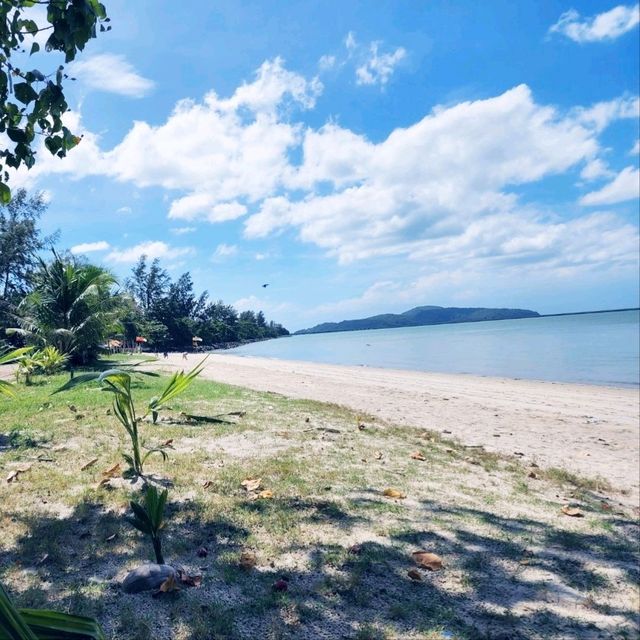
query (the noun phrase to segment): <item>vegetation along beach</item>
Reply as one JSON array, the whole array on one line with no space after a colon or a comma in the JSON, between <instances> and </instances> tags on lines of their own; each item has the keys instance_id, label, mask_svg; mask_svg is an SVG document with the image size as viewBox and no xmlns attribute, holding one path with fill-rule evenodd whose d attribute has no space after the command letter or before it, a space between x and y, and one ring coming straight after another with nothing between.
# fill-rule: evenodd
<instances>
[{"instance_id":1,"label":"vegetation along beach","mask_svg":"<svg viewBox=\"0 0 640 640\"><path fill-rule=\"evenodd\" d=\"M610 0L491 2L192 0L187 3L141 0L1 0L0 16L0 640L636 640L640 635L640 102L640 5Z\"/></svg>"}]
</instances>

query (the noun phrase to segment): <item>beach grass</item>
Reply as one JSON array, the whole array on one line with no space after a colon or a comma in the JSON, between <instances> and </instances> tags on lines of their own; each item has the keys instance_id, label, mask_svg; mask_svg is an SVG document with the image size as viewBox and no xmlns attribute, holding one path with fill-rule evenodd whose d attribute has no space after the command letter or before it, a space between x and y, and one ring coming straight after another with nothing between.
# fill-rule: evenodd
<instances>
[{"instance_id":1,"label":"beach grass","mask_svg":"<svg viewBox=\"0 0 640 640\"><path fill-rule=\"evenodd\" d=\"M92 384L51 396L67 379L60 375L20 387L17 400L0 400L0 577L20 606L53 608L98 617L109 639L375 638L474 638L635 637L638 627L638 516L616 502L615 487L559 470L527 467L517 459L459 445L433 432L392 424L333 405L297 400L197 379L155 426L146 422L140 428L148 446L172 440L167 462L151 456L145 467L152 480L170 487L163 547L166 560L202 577L202 585L152 598L149 593L126 595L119 585L128 570L153 558L152 546L124 520L131 499L139 499L140 486L117 477L100 486L103 472L113 467L127 450L127 437L110 411L111 397ZM139 377L133 387L141 407L165 385L166 378ZM422 550L439 555L444 567L434 572L417 566L411 553ZM244 489L242 481L259 478L265 498ZM564 505L577 506L582 518L561 513ZM256 560L252 569L241 566L246 553ZM24 470L11 482L4 480L18 469ZM388 488L405 497L385 497Z\"/></svg>"}]
</instances>

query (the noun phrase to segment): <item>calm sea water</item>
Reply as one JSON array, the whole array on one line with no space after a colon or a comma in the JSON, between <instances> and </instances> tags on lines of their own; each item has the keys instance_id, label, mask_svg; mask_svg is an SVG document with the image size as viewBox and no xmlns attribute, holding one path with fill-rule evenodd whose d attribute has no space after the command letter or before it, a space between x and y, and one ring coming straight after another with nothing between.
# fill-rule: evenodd
<instances>
[{"instance_id":1,"label":"calm sea water","mask_svg":"<svg viewBox=\"0 0 640 640\"><path fill-rule=\"evenodd\" d=\"M453 373L636 387L640 384L639 358L640 311L617 312L458 324L305 335L284 338L246 345L230 351L239 355L339 364Z\"/></svg>"}]
</instances>

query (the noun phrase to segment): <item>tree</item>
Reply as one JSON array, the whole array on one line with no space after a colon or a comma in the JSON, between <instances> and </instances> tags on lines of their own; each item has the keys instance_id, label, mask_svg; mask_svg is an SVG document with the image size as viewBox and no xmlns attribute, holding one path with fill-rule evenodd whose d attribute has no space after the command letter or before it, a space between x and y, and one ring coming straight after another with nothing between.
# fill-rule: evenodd
<instances>
[{"instance_id":1,"label":"tree","mask_svg":"<svg viewBox=\"0 0 640 640\"><path fill-rule=\"evenodd\" d=\"M87 264L78 264L68 259L64 259L54 252L54 259L49 263L40 260L40 269L34 276L35 289L25 297L18 307L20 328L11 332L23 334L29 341L42 345L53 345L62 353L68 354L72 359L85 363L96 355L98 348L114 325L119 304L119 296L112 294L112 288L117 283L112 274L103 268Z\"/></svg>"},{"instance_id":2,"label":"tree","mask_svg":"<svg viewBox=\"0 0 640 640\"><path fill-rule=\"evenodd\" d=\"M105 24L109 22L104 5L97 0L1 0L0 5L0 133L6 134L6 147L0 150L0 202L7 203L12 198L8 183L10 176L8 169L16 169L23 165L30 169L36 162L36 136L42 136L46 150L61 158L81 141L63 123L63 115L69 108L65 98L63 82L68 78L60 64L52 73L45 73L35 68L25 70L21 64L28 49L29 58L41 49L35 37L42 32L48 33L45 51L64 53L65 63L73 61L79 51L83 50L88 41L96 37L97 28L104 32L112 27ZM36 5L47 5L46 21L38 24L28 10Z\"/></svg>"},{"instance_id":3,"label":"tree","mask_svg":"<svg viewBox=\"0 0 640 640\"><path fill-rule=\"evenodd\" d=\"M54 238L43 238L37 226L38 221L47 208L41 193L29 196L25 189L19 189L8 204L0 207L0 299L9 302L17 296L23 297L27 292L31 284L34 272L38 264L37 254L48 244L53 242Z\"/></svg>"},{"instance_id":4,"label":"tree","mask_svg":"<svg viewBox=\"0 0 640 640\"><path fill-rule=\"evenodd\" d=\"M126 288L132 295L145 314L149 314L153 309L154 305L158 303L164 296L171 281L168 274L160 265L159 259L155 257L150 266L147 266L147 255L142 255L135 266L132 270L132 277L126 280Z\"/></svg>"}]
</instances>

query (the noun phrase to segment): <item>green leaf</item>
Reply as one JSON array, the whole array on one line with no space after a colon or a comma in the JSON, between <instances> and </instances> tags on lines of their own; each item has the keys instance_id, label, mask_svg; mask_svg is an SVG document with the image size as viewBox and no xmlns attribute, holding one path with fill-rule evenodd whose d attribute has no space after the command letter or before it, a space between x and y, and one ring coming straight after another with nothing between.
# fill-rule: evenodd
<instances>
[{"instance_id":1,"label":"green leaf","mask_svg":"<svg viewBox=\"0 0 640 640\"><path fill-rule=\"evenodd\" d=\"M14 94L19 101L27 105L38 97L37 93L30 84L26 82L22 82L14 85Z\"/></svg>"},{"instance_id":2,"label":"green leaf","mask_svg":"<svg viewBox=\"0 0 640 640\"><path fill-rule=\"evenodd\" d=\"M35 41L32 45L30 53L30 55L32 55L37 52L40 51L40 45L36 42Z\"/></svg>"},{"instance_id":3,"label":"green leaf","mask_svg":"<svg viewBox=\"0 0 640 640\"><path fill-rule=\"evenodd\" d=\"M97 621L91 618L52 611L28 609L19 609L22 618L34 633L37 640L105 640L105 637Z\"/></svg>"},{"instance_id":4,"label":"green leaf","mask_svg":"<svg viewBox=\"0 0 640 640\"><path fill-rule=\"evenodd\" d=\"M0 202L5 205L11 201L11 191L9 187L4 183L0 181Z\"/></svg>"}]
</instances>

